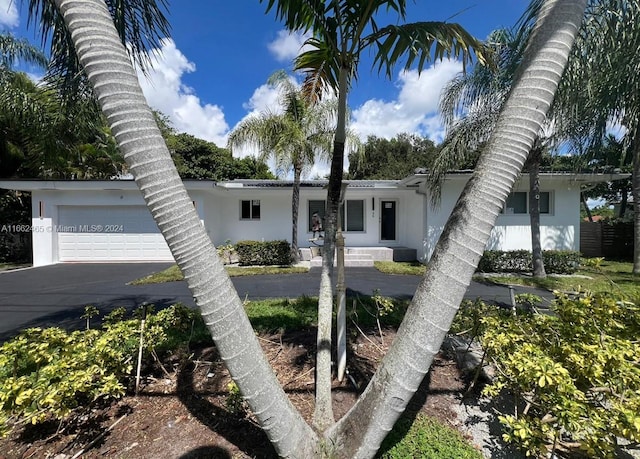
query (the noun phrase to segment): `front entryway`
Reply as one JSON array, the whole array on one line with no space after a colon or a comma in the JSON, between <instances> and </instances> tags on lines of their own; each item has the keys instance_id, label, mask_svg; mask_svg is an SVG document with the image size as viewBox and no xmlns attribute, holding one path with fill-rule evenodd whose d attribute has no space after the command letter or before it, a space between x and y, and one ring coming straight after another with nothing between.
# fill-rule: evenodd
<instances>
[{"instance_id":1,"label":"front entryway","mask_svg":"<svg viewBox=\"0 0 640 459\"><path fill-rule=\"evenodd\" d=\"M381 200L380 239L383 241L394 241L397 239L396 232L397 219L396 214L396 210L397 204L395 200Z\"/></svg>"}]
</instances>

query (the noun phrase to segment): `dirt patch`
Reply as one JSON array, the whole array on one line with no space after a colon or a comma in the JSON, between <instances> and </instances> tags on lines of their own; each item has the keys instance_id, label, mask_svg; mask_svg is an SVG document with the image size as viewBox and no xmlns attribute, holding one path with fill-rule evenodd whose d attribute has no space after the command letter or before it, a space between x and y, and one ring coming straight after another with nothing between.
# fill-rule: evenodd
<instances>
[{"instance_id":1,"label":"dirt patch","mask_svg":"<svg viewBox=\"0 0 640 459\"><path fill-rule=\"evenodd\" d=\"M0 459L52 458L69 459L84 448L83 458L126 458L130 459L155 458L272 458L275 454L267 438L250 414L246 414L236 406L230 409L229 385L231 381L213 346L189 351L189 355L175 355L163 363L167 373L156 367L153 377L148 377L139 396L127 396L111 405L95 408L75 425L46 424L17 429L8 437L0 441ZM306 420L311 420L313 411L315 331L309 330L281 335L260 335L259 339L266 354L287 394ZM455 428L459 423L452 407L466 386L453 358L441 353L436 356L429 375L409 406L409 413L423 412ZM364 336L359 335L353 339L348 358L349 376L341 383L334 381L333 404L336 417L344 415L364 388L395 335L395 330L385 330L384 341L373 331Z\"/></svg>"}]
</instances>

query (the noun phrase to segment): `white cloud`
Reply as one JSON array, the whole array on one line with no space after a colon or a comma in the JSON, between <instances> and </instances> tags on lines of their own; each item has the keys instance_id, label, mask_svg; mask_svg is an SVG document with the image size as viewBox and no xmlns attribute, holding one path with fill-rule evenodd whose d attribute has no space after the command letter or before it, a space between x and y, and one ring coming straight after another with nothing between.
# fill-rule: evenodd
<instances>
[{"instance_id":1,"label":"white cloud","mask_svg":"<svg viewBox=\"0 0 640 459\"><path fill-rule=\"evenodd\" d=\"M290 61L296 57L300 52L306 50L306 47L303 48L304 42L312 35L309 33L304 34L300 32L291 32L284 30L282 30L277 33L276 39L268 44L267 47L276 60L283 62Z\"/></svg>"},{"instance_id":2,"label":"white cloud","mask_svg":"<svg viewBox=\"0 0 640 459\"><path fill-rule=\"evenodd\" d=\"M446 83L462 70L462 64L456 61L442 61L423 71L420 76L416 70L404 71L399 74L397 84L399 91L396 100L388 101L376 99L369 100L353 111L351 128L364 140L368 135L389 138L403 132L419 134L440 142L444 135L444 129L437 113L440 94Z\"/></svg>"},{"instance_id":3,"label":"white cloud","mask_svg":"<svg viewBox=\"0 0 640 459\"><path fill-rule=\"evenodd\" d=\"M229 129L222 110L219 106L202 102L192 89L182 83L183 74L196 71L195 64L189 61L176 46L172 39L163 39L161 48L153 51L154 61L147 77L139 73L139 80L148 103L153 108L159 110L169 117L174 128L180 132L186 132L195 136L215 143L219 146L225 146Z\"/></svg>"},{"instance_id":4,"label":"white cloud","mask_svg":"<svg viewBox=\"0 0 640 459\"><path fill-rule=\"evenodd\" d=\"M18 10L16 4L17 0L0 0L0 28L6 27L10 29L19 26L19 15Z\"/></svg>"}]
</instances>

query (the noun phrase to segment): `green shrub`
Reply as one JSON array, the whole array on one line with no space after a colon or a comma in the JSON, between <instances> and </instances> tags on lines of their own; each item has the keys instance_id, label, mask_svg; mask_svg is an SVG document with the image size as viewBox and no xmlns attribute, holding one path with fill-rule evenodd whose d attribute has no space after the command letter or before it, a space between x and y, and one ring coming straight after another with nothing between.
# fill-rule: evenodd
<instances>
[{"instance_id":1,"label":"green shrub","mask_svg":"<svg viewBox=\"0 0 640 459\"><path fill-rule=\"evenodd\" d=\"M406 458L437 459L451 458L460 459L483 459L482 453L466 442L460 433L448 427L433 419L419 414L414 421L404 418L399 420L382 444L378 457L386 459Z\"/></svg>"},{"instance_id":2,"label":"green shrub","mask_svg":"<svg viewBox=\"0 0 640 459\"><path fill-rule=\"evenodd\" d=\"M58 328L34 328L25 330L15 338L0 346L0 435L8 432L10 426L26 423L37 424L49 419L65 420L77 409L85 409L100 399L117 398L124 394L136 360L139 341L140 319L114 321L114 317L121 316L123 310L117 310L101 330L92 329L68 333ZM148 316L144 337L145 348L161 349L189 339L193 334L193 323L199 315L194 311L178 304Z\"/></svg>"},{"instance_id":3,"label":"green shrub","mask_svg":"<svg viewBox=\"0 0 640 459\"><path fill-rule=\"evenodd\" d=\"M567 250L557 251L550 250L548 251L543 251L543 264L544 262L546 272L550 274L573 274L580 268L580 252Z\"/></svg>"},{"instance_id":4,"label":"green shrub","mask_svg":"<svg viewBox=\"0 0 640 459\"><path fill-rule=\"evenodd\" d=\"M532 268L532 255L530 251L524 250L508 251L490 250L492 251L485 251L476 269L480 272L501 273L516 273L531 272ZM580 253L575 251L557 251L549 250L542 253L545 269L548 274L570 274L574 273L578 270L580 263Z\"/></svg>"},{"instance_id":5,"label":"green shrub","mask_svg":"<svg viewBox=\"0 0 640 459\"><path fill-rule=\"evenodd\" d=\"M291 249L290 244L286 241L282 240L280 241L240 241L234 246L237 253L240 265L246 266L257 265L291 265Z\"/></svg>"},{"instance_id":6,"label":"green shrub","mask_svg":"<svg viewBox=\"0 0 640 459\"><path fill-rule=\"evenodd\" d=\"M504 391L516 395L517 410L515 414L505 414L499 418L506 428L505 441L514 443L533 456L546 456L552 451L559 453L578 451L589 457L613 457L618 438L624 438L634 443L640 441L640 341L640 308L634 304L620 301L609 295L584 294L576 296L560 296L553 307L554 315L490 316L484 319L484 332L482 343L490 359L497 367L496 380L484 390L492 397Z\"/></svg>"}]
</instances>

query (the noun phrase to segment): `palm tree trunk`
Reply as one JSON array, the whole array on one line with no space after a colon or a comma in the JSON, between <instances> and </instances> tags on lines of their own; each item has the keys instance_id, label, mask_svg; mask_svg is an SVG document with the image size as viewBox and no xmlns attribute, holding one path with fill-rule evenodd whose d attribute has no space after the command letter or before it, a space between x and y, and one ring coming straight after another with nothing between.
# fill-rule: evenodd
<instances>
[{"instance_id":1,"label":"palm tree trunk","mask_svg":"<svg viewBox=\"0 0 640 459\"><path fill-rule=\"evenodd\" d=\"M346 139L346 120L348 81L349 69L341 68L339 77L337 122L327 195L327 207L318 311L318 326L316 368L316 404L314 414L314 425L323 432L335 422L332 406L331 395L331 355L332 347L331 343L333 310L333 268L339 207L343 176L345 143Z\"/></svg>"},{"instance_id":2,"label":"palm tree trunk","mask_svg":"<svg viewBox=\"0 0 640 459\"><path fill-rule=\"evenodd\" d=\"M175 168L151 111L147 105L128 55L115 29L111 17L103 0L56 0L55 3L71 33L78 57L87 74L114 135L150 211L166 240L177 263L184 275L219 351L240 390L280 455L294 457L312 457L315 453L318 437L304 421L284 393L264 356L238 296L204 229Z\"/></svg>"},{"instance_id":3,"label":"palm tree trunk","mask_svg":"<svg viewBox=\"0 0 640 459\"><path fill-rule=\"evenodd\" d=\"M632 186L632 195L634 203L634 211L633 215L634 227L634 241L633 264L633 275L640 275L640 119L636 119L635 134L632 143L633 148L632 155L633 153Z\"/></svg>"},{"instance_id":4,"label":"palm tree trunk","mask_svg":"<svg viewBox=\"0 0 640 459\"><path fill-rule=\"evenodd\" d=\"M292 192L292 227L291 250L291 258L293 263L296 263L300 260L298 242L298 221L299 211L300 189L302 166L298 160L294 164L294 180Z\"/></svg>"},{"instance_id":5,"label":"palm tree trunk","mask_svg":"<svg viewBox=\"0 0 640 459\"><path fill-rule=\"evenodd\" d=\"M540 224L540 187L539 176L541 157L541 151L540 147L534 147L529 158L529 179L530 183L529 192L529 204L530 224L532 247L532 259L533 277L538 278L546 278L546 273L543 258L542 250Z\"/></svg>"},{"instance_id":6,"label":"palm tree trunk","mask_svg":"<svg viewBox=\"0 0 640 459\"><path fill-rule=\"evenodd\" d=\"M587 200L586 200L584 192L580 192L580 198L583 206L587 215L588 221L592 223L593 221L593 217L591 211L588 206Z\"/></svg>"},{"instance_id":7,"label":"palm tree trunk","mask_svg":"<svg viewBox=\"0 0 640 459\"><path fill-rule=\"evenodd\" d=\"M357 458L368 458L373 456L419 386L439 349L455 315L494 226L496 219L524 164L550 107L586 6L586 0L571 2L560 0L547 0L542 7L539 20L508 99L495 129L472 177L463 191L450 217L434 252L425 275L418 288L391 348L364 392L351 410L328 433L340 457Z\"/></svg>"}]
</instances>

